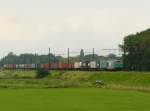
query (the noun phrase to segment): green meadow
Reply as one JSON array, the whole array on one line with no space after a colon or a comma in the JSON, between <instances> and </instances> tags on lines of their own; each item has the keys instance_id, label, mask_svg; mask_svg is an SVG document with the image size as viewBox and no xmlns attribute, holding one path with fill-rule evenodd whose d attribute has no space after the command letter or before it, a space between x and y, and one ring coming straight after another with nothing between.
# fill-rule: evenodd
<instances>
[{"instance_id":1,"label":"green meadow","mask_svg":"<svg viewBox=\"0 0 150 111\"><path fill-rule=\"evenodd\" d=\"M87 88L63 88L65 89L60 88L52 89L54 88L50 89L14 89L4 89L0 90L0 107L1 111L149 111L150 107L149 103L150 97L150 93L139 92L135 91L127 91L113 90L107 89Z\"/></svg>"},{"instance_id":2,"label":"green meadow","mask_svg":"<svg viewBox=\"0 0 150 111\"><path fill-rule=\"evenodd\" d=\"M42 79L36 79L36 71L22 70L0 70L0 110L3 111L150 111L150 102L149 104L150 97L150 72L98 72L76 71L51 71L49 75ZM100 80L105 83L102 85L97 85L95 80Z\"/></svg>"}]
</instances>

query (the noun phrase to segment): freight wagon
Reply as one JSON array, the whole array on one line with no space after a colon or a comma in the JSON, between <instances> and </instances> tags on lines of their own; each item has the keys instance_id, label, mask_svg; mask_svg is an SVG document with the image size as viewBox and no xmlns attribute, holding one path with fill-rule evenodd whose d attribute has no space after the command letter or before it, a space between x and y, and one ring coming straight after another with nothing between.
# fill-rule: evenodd
<instances>
[{"instance_id":1,"label":"freight wagon","mask_svg":"<svg viewBox=\"0 0 150 111\"><path fill-rule=\"evenodd\" d=\"M119 70L123 69L123 64L121 60L103 60L99 61L90 61L80 62L76 62L72 64L62 63L54 63L48 64L50 63L40 64L5 64L3 67L6 69L33 69L40 68L55 70Z\"/></svg>"}]
</instances>

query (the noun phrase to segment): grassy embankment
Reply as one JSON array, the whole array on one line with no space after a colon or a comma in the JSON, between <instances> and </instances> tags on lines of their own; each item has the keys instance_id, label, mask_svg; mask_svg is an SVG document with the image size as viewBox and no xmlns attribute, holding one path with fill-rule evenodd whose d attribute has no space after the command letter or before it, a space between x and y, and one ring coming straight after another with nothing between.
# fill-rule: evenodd
<instances>
[{"instance_id":1,"label":"grassy embankment","mask_svg":"<svg viewBox=\"0 0 150 111\"><path fill-rule=\"evenodd\" d=\"M35 71L31 71L11 70L12 71L6 70L4 70L0 72L0 87L3 88L64 88L73 87L71 88L80 87L85 87L83 88L90 87L97 87L95 83L96 80L100 80L104 81L105 85L101 86L104 88L121 89L130 89L146 91L150 91L150 72L96 72L76 71L52 71L50 75L47 77L43 79L36 79L36 73Z\"/></svg>"}]
</instances>

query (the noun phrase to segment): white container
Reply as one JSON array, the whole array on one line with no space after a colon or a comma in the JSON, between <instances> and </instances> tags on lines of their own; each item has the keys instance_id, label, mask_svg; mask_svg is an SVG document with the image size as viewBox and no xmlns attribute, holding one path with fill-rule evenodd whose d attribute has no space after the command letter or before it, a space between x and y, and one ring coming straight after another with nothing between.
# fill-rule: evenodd
<instances>
[{"instance_id":1,"label":"white container","mask_svg":"<svg viewBox=\"0 0 150 111\"><path fill-rule=\"evenodd\" d=\"M111 70L115 68L115 60L108 60L107 63L107 69L110 69Z\"/></svg>"},{"instance_id":2,"label":"white container","mask_svg":"<svg viewBox=\"0 0 150 111\"><path fill-rule=\"evenodd\" d=\"M100 68L103 69L107 69L108 65L108 64L107 60L103 59L101 59L100 62Z\"/></svg>"},{"instance_id":3,"label":"white container","mask_svg":"<svg viewBox=\"0 0 150 111\"><path fill-rule=\"evenodd\" d=\"M74 68L79 69L77 68L81 68L82 63L80 62L75 62L74 64Z\"/></svg>"},{"instance_id":4,"label":"white container","mask_svg":"<svg viewBox=\"0 0 150 111\"><path fill-rule=\"evenodd\" d=\"M25 68L25 64L19 64L19 68Z\"/></svg>"},{"instance_id":5,"label":"white container","mask_svg":"<svg viewBox=\"0 0 150 111\"><path fill-rule=\"evenodd\" d=\"M7 68L8 68L8 65L6 64L2 67Z\"/></svg>"},{"instance_id":6,"label":"white container","mask_svg":"<svg viewBox=\"0 0 150 111\"><path fill-rule=\"evenodd\" d=\"M90 64L90 68L97 68L97 64L96 61L91 61Z\"/></svg>"},{"instance_id":7,"label":"white container","mask_svg":"<svg viewBox=\"0 0 150 111\"><path fill-rule=\"evenodd\" d=\"M17 65L16 63L16 69L20 68L19 67L18 63Z\"/></svg>"},{"instance_id":8,"label":"white container","mask_svg":"<svg viewBox=\"0 0 150 111\"><path fill-rule=\"evenodd\" d=\"M32 67L33 69L36 68L36 64L32 64Z\"/></svg>"}]
</instances>

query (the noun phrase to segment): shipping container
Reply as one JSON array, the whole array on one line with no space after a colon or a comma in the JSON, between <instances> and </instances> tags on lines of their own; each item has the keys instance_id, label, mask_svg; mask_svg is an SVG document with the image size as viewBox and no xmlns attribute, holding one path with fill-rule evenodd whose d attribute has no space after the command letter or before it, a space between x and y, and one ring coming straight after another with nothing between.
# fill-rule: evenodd
<instances>
[{"instance_id":1,"label":"shipping container","mask_svg":"<svg viewBox=\"0 0 150 111\"><path fill-rule=\"evenodd\" d=\"M17 63L16 65L16 69L19 69L19 65Z\"/></svg>"},{"instance_id":2,"label":"shipping container","mask_svg":"<svg viewBox=\"0 0 150 111\"><path fill-rule=\"evenodd\" d=\"M25 68L25 64L19 64L19 68L21 69Z\"/></svg>"},{"instance_id":3,"label":"shipping container","mask_svg":"<svg viewBox=\"0 0 150 111\"><path fill-rule=\"evenodd\" d=\"M11 69L16 69L16 64L8 64L8 68Z\"/></svg>"},{"instance_id":4,"label":"shipping container","mask_svg":"<svg viewBox=\"0 0 150 111\"><path fill-rule=\"evenodd\" d=\"M76 69L81 68L82 64L82 62L75 62L74 65L75 70Z\"/></svg>"},{"instance_id":5,"label":"shipping container","mask_svg":"<svg viewBox=\"0 0 150 111\"><path fill-rule=\"evenodd\" d=\"M91 61L90 64L90 68L95 69L97 68L97 62L95 61Z\"/></svg>"},{"instance_id":6,"label":"shipping container","mask_svg":"<svg viewBox=\"0 0 150 111\"><path fill-rule=\"evenodd\" d=\"M27 64L27 68L30 69L32 69L32 64Z\"/></svg>"},{"instance_id":7,"label":"shipping container","mask_svg":"<svg viewBox=\"0 0 150 111\"><path fill-rule=\"evenodd\" d=\"M8 68L8 64L4 64L3 66L4 68Z\"/></svg>"},{"instance_id":8,"label":"shipping container","mask_svg":"<svg viewBox=\"0 0 150 111\"><path fill-rule=\"evenodd\" d=\"M107 63L107 69L111 70L115 69L115 60L108 60Z\"/></svg>"},{"instance_id":9,"label":"shipping container","mask_svg":"<svg viewBox=\"0 0 150 111\"><path fill-rule=\"evenodd\" d=\"M50 64L46 63L48 64L44 64L44 69L50 69Z\"/></svg>"},{"instance_id":10,"label":"shipping container","mask_svg":"<svg viewBox=\"0 0 150 111\"><path fill-rule=\"evenodd\" d=\"M90 62L88 61L84 61L86 62L82 62L82 68L86 68L84 69L89 68L90 68Z\"/></svg>"},{"instance_id":11,"label":"shipping container","mask_svg":"<svg viewBox=\"0 0 150 111\"><path fill-rule=\"evenodd\" d=\"M59 63L52 63L50 67L52 69L59 69Z\"/></svg>"},{"instance_id":12,"label":"shipping container","mask_svg":"<svg viewBox=\"0 0 150 111\"><path fill-rule=\"evenodd\" d=\"M107 69L108 65L107 60L105 59L101 59L100 62L100 67L99 65L100 69Z\"/></svg>"},{"instance_id":13,"label":"shipping container","mask_svg":"<svg viewBox=\"0 0 150 111\"><path fill-rule=\"evenodd\" d=\"M37 65L35 64L31 64L31 68L33 69L37 68Z\"/></svg>"},{"instance_id":14,"label":"shipping container","mask_svg":"<svg viewBox=\"0 0 150 111\"><path fill-rule=\"evenodd\" d=\"M59 69L62 69L63 67L63 63L59 63Z\"/></svg>"}]
</instances>

